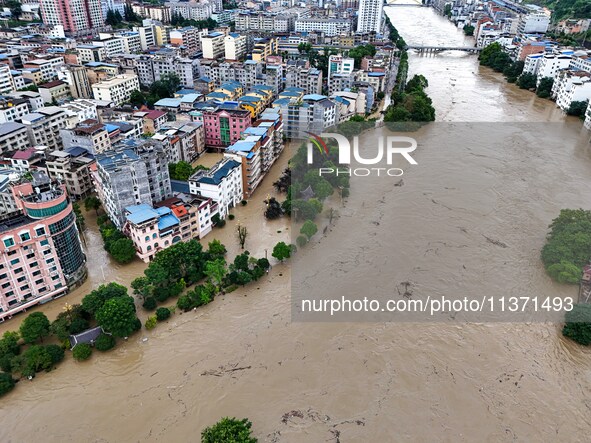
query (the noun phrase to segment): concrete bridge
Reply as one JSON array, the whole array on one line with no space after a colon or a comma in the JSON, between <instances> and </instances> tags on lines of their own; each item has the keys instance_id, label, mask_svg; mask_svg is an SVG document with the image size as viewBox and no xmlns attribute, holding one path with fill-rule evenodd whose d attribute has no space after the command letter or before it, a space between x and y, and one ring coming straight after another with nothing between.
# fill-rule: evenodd
<instances>
[{"instance_id":1,"label":"concrete bridge","mask_svg":"<svg viewBox=\"0 0 591 443\"><path fill-rule=\"evenodd\" d=\"M415 3L409 4L392 4L386 3L386 6L391 7L429 7L429 5L425 4L419 4Z\"/></svg>"},{"instance_id":2,"label":"concrete bridge","mask_svg":"<svg viewBox=\"0 0 591 443\"><path fill-rule=\"evenodd\" d=\"M435 46L413 45L407 45L406 48L407 50L411 49L415 50L419 53L435 53L445 51L461 51L471 53L478 53L482 50L481 48L466 46Z\"/></svg>"}]
</instances>

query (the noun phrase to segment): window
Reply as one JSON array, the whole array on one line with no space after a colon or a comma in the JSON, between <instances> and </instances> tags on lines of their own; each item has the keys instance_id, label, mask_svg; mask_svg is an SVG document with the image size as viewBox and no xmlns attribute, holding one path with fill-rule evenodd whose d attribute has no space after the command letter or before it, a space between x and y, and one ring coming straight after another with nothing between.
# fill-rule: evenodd
<instances>
[{"instance_id":1,"label":"window","mask_svg":"<svg viewBox=\"0 0 591 443\"><path fill-rule=\"evenodd\" d=\"M12 237L8 237L3 240L5 248L9 248L15 245L14 240Z\"/></svg>"},{"instance_id":2,"label":"window","mask_svg":"<svg viewBox=\"0 0 591 443\"><path fill-rule=\"evenodd\" d=\"M29 233L28 232L24 232L20 234L19 234L21 241L27 241L31 238Z\"/></svg>"},{"instance_id":3,"label":"window","mask_svg":"<svg viewBox=\"0 0 591 443\"><path fill-rule=\"evenodd\" d=\"M13 265L18 264L20 260L17 258L18 259L14 259L10 261L10 264Z\"/></svg>"},{"instance_id":4,"label":"window","mask_svg":"<svg viewBox=\"0 0 591 443\"><path fill-rule=\"evenodd\" d=\"M40 242L41 246L45 246L49 245L49 241L46 239L44 240L43 240Z\"/></svg>"},{"instance_id":5,"label":"window","mask_svg":"<svg viewBox=\"0 0 591 443\"><path fill-rule=\"evenodd\" d=\"M149 235L148 237L147 235L145 238L145 241L149 241L150 239Z\"/></svg>"}]
</instances>

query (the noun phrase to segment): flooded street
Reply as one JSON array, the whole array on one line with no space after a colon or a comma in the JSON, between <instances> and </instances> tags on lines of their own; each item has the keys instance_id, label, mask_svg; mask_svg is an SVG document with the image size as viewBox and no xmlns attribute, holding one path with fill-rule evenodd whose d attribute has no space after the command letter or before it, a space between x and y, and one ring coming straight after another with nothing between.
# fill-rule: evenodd
<instances>
[{"instance_id":1,"label":"flooded street","mask_svg":"<svg viewBox=\"0 0 591 443\"><path fill-rule=\"evenodd\" d=\"M58 441L63 442L198 442L200 431L223 416L249 417L259 442L516 442L587 442L590 434L591 352L561 338L560 325L545 323L466 323L447 315L430 323L363 322L319 323L291 322L290 266L276 263L269 275L194 312L177 314L151 331L144 330L108 354L95 353L89 362L78 363L69 358L53 373L40 375L32 382L24 381L0 401L0 442ZM546 276L538 256L548 225L562 207L589 208L591 167L589 136L577 119L564 119L553 103L507 84L500 75L479 67L475 56L459 53L420 56L410 53L410 72L426 75L439 122L491 122L486 126L437 123L424 129L416 156L419 165L407 172L402 187L393 187L393 181L376 182L352 181L352 194L330 234L297 254L324 277L322 283L333 290L351 277L361 282L371 269L383 270L383 278L361 288L343 287L368 293L410 280L419 296L430 294L512 294L576 296L576 288L552 283ZM286 164L290 152L285 152L247 206L235 209L236 219L207 237L205 243L219 237L228 248L228 258L239 252L234 229L238 220L250 227L246 247L254 256L263 256L277 241L290 239L289 220L266 221L262 214L267 194L276 195L271 185ZM38 308L53 319L65 302L74 303L105 280L128 284L145 268L139 261L123 266L113 265L104 251L92 215L88 213L86 235L90 279L73 294ZM460 30L428 8L385 8L392 21L409 44L468 44ZM535 136L535 126L521 130L519 124L500 125L505 122L556 122L542 144ZM22 315L0 326L0 332L18 328ZM334 251L335 258L328 263L322 260L326 251ZM506 244L504 248L486 240L486 236ZM381 128L367 137L383 135Z\"/></svg>"}]
</instances>

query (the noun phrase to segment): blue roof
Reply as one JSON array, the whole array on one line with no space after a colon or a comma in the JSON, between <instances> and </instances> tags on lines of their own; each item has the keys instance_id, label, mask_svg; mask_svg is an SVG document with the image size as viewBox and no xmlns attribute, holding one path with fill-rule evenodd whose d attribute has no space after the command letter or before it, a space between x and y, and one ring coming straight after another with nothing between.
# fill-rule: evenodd
<instances>
[{"instance_id":1,"label":"blue roof","mask_svg":"<svg viewBox=\"0 0 591 443\"><path fill-rule=\"evenodd\" d=\"M243 134L256 135L263 136L267 134L268 128L267 128L259 126L257 127L249 127L243 131Z\"/></svg>"},{"instance_id":2,"label":"blue roof","mask_svg":"<svg viewBox=\"0 0 591 443\"><path fill-rule=\"evenodd\" d=\"M172 191L175 192L189 194L190 190L188 182L184 182L176 180L170 180L171 186Z\"/></svg>"},{"instance_id":3,"label":"blue roof","mask_svg":"<svg viewBox=\"0 0 591 443\"><path fill-rule=\"evenodd\" d=\"M213 184L217 185L221 183L222 179L229 175L232 169L242 166L239 162L233 160L229 160L220 167L214 171L214 173L210 176L204 176L197 179L197 182L202 183L209 184Z\"/></svg>"},{"instance_id":4,"label":"blue roof","mask_svg":"<svg viewBox=\"0 0 591 443\"><path fill-rule=\"evenodd\" d=\"M206 76L203 76L199 78L198 81L203 81L208 83L212 81L211 80L210 78Z\"/></svg>"},{"instance_id":5,"label":"blue roof","mask_svg":"<svg viewBox=\"0 0 591 443\"><path fill-rule=\"evenodd\" d=\"M161 207L159 207L154 210L160 215L164 215L169 214L172 212L170 208L165 206Z\"/></svg>"},{"instance_id":6,"label":"blue roof","mask_svg":"<svg viewBox=\"0 0 591 443\"><path fill-rule=\"evenodd\" d=\"M161 217L158 223L158 229L161 231L171 227L175 225L179 224L179 220L173 215L172 214L168 214Z\"/></svg>"},{"instance_id":7,"label":"blue roof","mask_svg":"<svg viewBox=\"0 0 591 443\"><path fill-rule=\"evenodd\" d=\"M202 95L202 94L195 93L191 93L182 96L181 101L183 103L191 103L199 99Z\"/></svg>"},{"instance_id":8,"label":"blue roof","mask_svg":"<svg viewBox=\"0 0 591 443\"><path fill-rule=\"evenodd\" d=\"M66 150L67 153L74 157L76 157L84 154L89 155L91 156L87 150L86 148L76 146Z\"/></svg>"},{"instance_id":9,"label":"blue roof","mask_svg":"<svg viewBox=\"0 0 591 443\"><path fill-rule=\"evenodd\" d=\"M242 152L249 152L253 149L256 144L256 143L248 141L240 140L227 147L227 150Z\"/></svg>"},{"instance_id":10,"label":"blue roof","mask_svg":"<svg viewBox=\"0 0 591 443\"><path fill-rule=\"evenodd\" d=\"M208 34L207 37L218 37L223 35L223 33L219 32L212 32Z\"/></svg>"},{"instance_id":11,"label":"blue roof","mask_svg":"<svg viewBox=\"0 0 591 443\"><path fill-rule=\"evenodd\" d=\"M129 213L126 217L131 223L138 224L145 222L152 219L158 218L159 214L150 206L146 204L142 204L140 205L132 206L125 208Z\"/></svg>"},{"instance_id":12,"label":"blue roof","mask_svg":"<svg viewBox=\"0 0 591 443\"><path fill-rule=\"evenodd\" d=\"M282 98L275 100L273 103L277 105L287 105L290 103L290 99L288 98Z\"/></svg>"},{"instance_id":13,"label":"blue roof","mask_svg":"<svg viewBox=\"0 0 591 443\"><path fill-rule=\"evenodd\" d=\"M238 33L229 33L229 36L236 38L240 37L240 34Z\"/></svg>"},{"instance_id":14,"label":"blue roof","mask_svg":"<svg viewBox=\"0 0 591 443\"><path fill-rule=\"evenodd\" d=\"M181 102L181 99L177 98L164 98L154 103L155 106L174 107L179 107Z\"/></svg>"},{"instance_id":15,"label":"blue roof","mask_svg":"<svg viewBox=\"0 0 591 443\"><path fill-rule=\"evenodd\" d=\"M249 96L243 96L238 100L241 102L245 102L256 103L261 101L263 100L259 97Z\"/></svg>"},{"instance_id":16,"label":"blue roof","mask_svg":"<svg viewBox=\"0 0 591 443\"><path fill-rule=\"evenodd\" d=\"M85 64L86 66L95 67L105 66L110 67L119 67L119 65L106 63L102 62L88 62Z\"/></svg>"},{"instance_id":17,"label":"blue roof","mask_svg":"<svg viewBox=\"0 0 591 443\"><path fill-rule=\"evenodd\" d=\"M119 126L107 123L107 124L104 125L105 129L109 132L116 131L114 130L119 130L120 128Z\"/></svg>"},{"instance_id":18,"label":"blue roof","mask_svg":"<svg viewBox=\"0 0 591 443\"><path fill-rule=\"evenodd\" d=\"M303 100L306 100L319 101L324 99L327 98L326 96L318 94L309 94L303 96Z\"/></svg>"},{"instance_id":19,"label":"blue roof","mask_svg":"<svg viewBox=\"0 0 591 443\"><path fill-rule=\"evenodd\" d=\"M379 72L369 72L368 75L370 77L384 77L385 75L385 73Z\"/></svg>"}]
</instances>

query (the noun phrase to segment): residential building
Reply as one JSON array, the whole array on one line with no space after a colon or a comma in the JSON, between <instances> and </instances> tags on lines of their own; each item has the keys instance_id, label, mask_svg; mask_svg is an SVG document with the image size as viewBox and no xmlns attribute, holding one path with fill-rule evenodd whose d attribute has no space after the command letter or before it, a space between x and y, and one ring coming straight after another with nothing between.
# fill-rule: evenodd
<instances>
[{"instance_id":1,"label":"residential building","mask_svg":"<svg viewBox=\"0 0 591 443\"><path fill-rule=\"evenodd\" d=\"M251 125L251 115L250 111L241 109L226 109L222 107L205 108L202 113L205 135L205 145L210 148L222 149L239 140L243 131Z\"/></svg>"},{"instance_id":2,"label":"residential building","mask_svg":"<svg viewBox=\"0 0 591 443\"><path fill-rule=\"evenodd\" d=\"M582 102L591 100L591 74L586 72L577 71L563 70L558 73L555 79L552 89L552 97L555 99L557 106L567 112L573 102Z\"/></svg>"},{"instance_id":3,"label":"residential building","mask_svg":"<svg viewBox=\"0 0 591 443\"><path fill-rule=\"evenodd\" d=\"M99 29L104 26L104 22L100 0L40 0L39 3L41 15L45 24L53 26L58 25L63 26L64 31L70 34L78 35L91 34L93 29Z\"/></svg>"},{"instance_id":4,"label":"residential building","mask_svg":"<svg viewBox=\"0 0 591 443\"><path fill-rule=\"evenodd\" d=\"M156 5L145 3L134 3L131 5L134 12L142 17L147 18L161 22L166 23L170 23L171 17L171 10L168 6L164 5Z\"/></svg>"},{"instance_id":5,"label":"residential building","mask_svg":"<svg viewBox=\"0 0 591 443\"><path fill-rule=\"evenodd\" d=\"M192 162L204 151L205 145L203 123L199 122L189 122L175 121L175 122L166 122L152 138L161 142L170 163L178 163L179 161Z\"/></svg>"},{"instance_id":6,"label":"residential building","mask_svg":"<svg viewBox=\"0 0 591 443\"><path fill-rule=\"evenodd\" d=\"M31 146L44 146L51 150L62 148L62 142L59 130L65 127L67 121L67 117L65 111L58 107L51 106L38 109L34 112L26 115L21 118L21 123L25 125L28 133Z\"/></svg>"},{"instance_id":7,"label":"residential building","mask_svg":"<svg viewBox=\"0 0 591 443\"><path fill-rule=\"evenodd\" d=\"M207 2L200 2L191 1L187 2L167 2L165 6L170 7L171 15L180 15L184 18L190 20L206 20L211 17L215 9L214 4Z\"/></svg>"},{"instance_id":8,"label":"residential building","mask_svg":"<svg viewBox=\"0 0 591 443\"><path fill-rule=\"evenodd\" d=\"M586 128L591 130L591 100L586 110L585 116L584 125Z\"/></svg>"},{"instance_id":9,"label":"residential building","mask_svg":"<svg viewBox=\"0 0 591 443\"><path fill-rule=\"evenodd\" d=\"M329 82L332 74L352 74L354 69L354 59L343 56L339 54L340 55L330 55L329 58L328 78Z\"/></svg>"},{"instance_id":10,"label":"residential building","mask_svg":"<svg viewBox=\"0 0 591 443\"><path fill-rule=\"evenodd\" d=\"M45 103L55 103L53 102L61 103L70 98L70 89L69 85L65 82L60 80L56 80L46 83L42 84L38 86L38 91Z\"/></svg>"},{"instance_id":11,"label":"residential building","mask_svg":"<svg viewBox=\"0 0 591 443\"><path fill-rule=\"evenodd\" d=\"M24 68L30 68L39 71L39 76L37 77L40 81L35 81L36 84L47 82L57 79L57 67L64 64L63 58L55 57L54 58L42 59L41 58L37 59L29 60L24 63Z\"/></svg>"},{"instance_id":12,"label":"residential building","mask_svg":"<svg viewBox=\"0 0 591 443\"><path fill-rule=\"evenodd\" d=\"M322 18L303 18L301 19L295 20L295 32L311 32L322 33L326 36L346 35L351 32L351 21L346 19Z\"/></svg>"},{"instance_id":13,"label":"residential building","mask_svg":"<svg viewBox=\"0 0 591 443\"><path fill-rule=\"evenodd\" d=\"M278 53L278 46L277 39L273 37L265 38L255 39L254 46L251 52L252 60L262 62L266 61L267 57Z\"/></svg>"},{"instance_id":14,"label":"residential building","mask_svg":"<svg viewBox=\"0 0 591 443\"><path fill-rule=\"evenodd\" d=\"M79 63L83 64L89 62L102 62L107 58L107 54L105 46L101 46L94 44L90 44L86 45L79 45L75 48L78 53Z\"/></svg>"},{"instance_id":15,"label":"residential building","mask_svg":"<svg viewBox=\"0 0 591 443\"><path fill-rule=\"evenodd\" d=\"M378 33L382 30L383 10L383 1L379 0L360 0L359 3L357 28L357 32L364 33L368 33L373 32Z\"/></svg>"},{"instance_id":16,"label":"residential building","mask_svg":"<svg viewBox=\"0 0 591 443\"><path fill-rule=\"evenodd\" d=\"M90 154L95 155L111 149L111 143L109 135L104 125L97 120L90 119L81 122L75 127L71 129L61 129L59 132L62 139L63 145L66 149L77 147L81 147L87 150Z\"/></svg>"},{"instance_id":17,"label":"residential building","mask_svg":"<svg viewBox=\"0 0 591 443\"><path fill-rule=\"evenodd\" d=\"M0 125L0 154L4 154L6 152L14 150L23 150L28 148L30 144L27 128L27 126L23 124L15 122L8 122Z\"/></svg>"},{"instance_id":18,"label":"residential building","mask_svg":"<svg viewBox=\"0 0 591 443\"><path fill-rule=\"evenodd\" d=\"M100 100L111 101L117 105L124 103L129 100L132 92L139 89L140 85L137 75L133 74L122 74L110 79L92 85L93 95L95 99Z\"/></svg>"},{"instance_id":19,"label":"residential building","mask_svg":"<svg viewBox=\"0 0 591 443\"><path fill-rule=\"evenodd\" d=\"M199 170L189 178L190 193L205 198L213 200L217 204L219 213L221 218L225 219L230 209L239 204L244 198L243 188L242 169L241 163L229 158L224 158L209 170Z\"/></svg>"},{"instance_id":20,"label":"residential building","mask_svg":"<svg viewBox=\"0 0 591 443\"><path fill-rule=\"evenodd\" d=\"M224 37L224 47L225 59L234 61L241 60L246 56L247 52L247 39L245 35L241 35L236 33L230 33Z\"/></svg>"},{"instance_id":21,"label":"residential building","mask_svg":"<svg viewBox=\"0 0 591 443\"><path fill-rule=\"evenodd\" d=\"M217 59L223 57L225 52L225 35L220 32L211 32L201 37L201 43L203 55L203 58L208 59Z\"/></svg>"},{"instance_id":22,"label":"residential building","mask_svg":"<svg viewBox=\"0 0 591 443\"><path fill-rule=\"evenodd\" d=\"M536 12L525 14L520 15L517 28L519 35L530 34L545 34L547 31L550 24L550 14L542 11L543 12Z\"/></svg>"},{"instance_id":23,"label":"residential building","mask_svg":"<svg viewBox=\"0 0 591 443\"><path fill-rule=\"evenodd\" d=\"M537 84L539 85L541 79L546 77L555 78L557 73L562 70L568 68L570 64L572 59L572 55L568 54L545 54L539 61L537 72Z\"/></svg>"},{"instance_id":24,"label":"residential building","mask_svg":"<svg viewBox=\"0 0 591 443\"><path fill-rule=\"evenodd\" d=\"M285 134L288 139L302 139L307 138L309 132L320 134L326 129L334 126L339 122L338 110L338 106L332 101L325 96L317 94L309 94L302 97L299 101L292 103L288 99L276 100L273 105L282 115L285 128Z\"/></svg>"},{"instance_id":25,"label":"residential building","mask_svg":"<svg viewBox=\"0 0 591 443\"><path fill-rule=\"evenodd\" d=\"M16 91L16 85L13 78L10 67L6 65L0 65L0 94L7 94Z\"/></svg>"},{"instance_id":26,"label":"residential building","mask_svg":"<svg viewBox=\"0 0 591 443\"><path fill-rule=\"evenodd\" d=\"M309 94L320 94L322 91L322 71L316 68L309 67L304 69L299 65L288 65L286 73L286 80L285 84L286 88L300 88Z\"/></svg>"},{"instance_id":27,"label":"residential building","mask_svg":"<svg viewBox=\"0 0 591 443\"><path fill-rule=\"evenodd\" d=\"M180 47L185 56L192 56L201 49L200 40L200 32L197 28L191 27L187 27L183 28L177 29L170 31L170 45Z\"/></svg>"},{"instance_id":28,"label":"residential building","mask_svg":"<svg viewBox=\"0 0 591 443\"><path fill-rule=\"evenodd\" d=\"M135 112L133 116L142 118L144 125L143 124L145 134L153 134L158 131L163 124L168 120L167 113L162 111L156 110L150 111L143 111Z\"/></svg>"},{"instance_id":29,"label":"residential building","mask_svg":"<svg viewBox=\"0 0 591 443\"><path fill-rule=\"evenodd\" d=\"M122 141L113 149L100 154L96 156L97 167L93 177L98 196L102 203L105 210L112 221L119 229L123 228L125 221L125 208L136 205L143 204L151 205L171 197L171 186L169 177L167 156L161 144L155 140L127 139Z\"/></svg>"},{"instance_id":30,"label":"residential building","mask_svg":"<svg viewBox=\"0 0 591 443\"><path fill-rule=\"evenodd\" d=\"M32 182L13 185L13 192L19 211L0 218L0 238L2 245L0 256L0 320L11 318L14 314L40 303L65 294L68 290L82 283L87 276L86 259L82 247L71 202L64 186L53 183L46 176L34 173Z\"/></svg>"},{"instance_id":31,"label":"residential building","mask_svg":"<svg viewBox=\"0 0 591 443\"><path fill-rule=\"evenodd\" d=\"M0 97L0 124L4 123L11 122L18 120L31 111L30 102L26 99L20 98L4 97Z\"/></svg>"},{"instance_id":32,"label":"residential building","mask_svg":"<svg viewBox=\"0 0 591 443\"><path fill-rule=\"evenodd\" d=\"M69 65L65 71L64 70L65 80L69 86L71 97L79 99L88 98L92 98L92 90L88 74L86 68L81 65Z\"/></svg>"},{"instance_id":33,"label":"residential building","mask_svg":"<svg viewBox=\"0 0 591 443\"><path fill-rule=\"evenodd\" d=\"M91 172L90 168L95 164L94 156L88 151L80 146L63 150L57 150L47 154L46 161L46 166L49 176L65 185L68 195L76 199L81 199L93 192L94 188L91 176Z\"/></svg>"}]
</instances>

